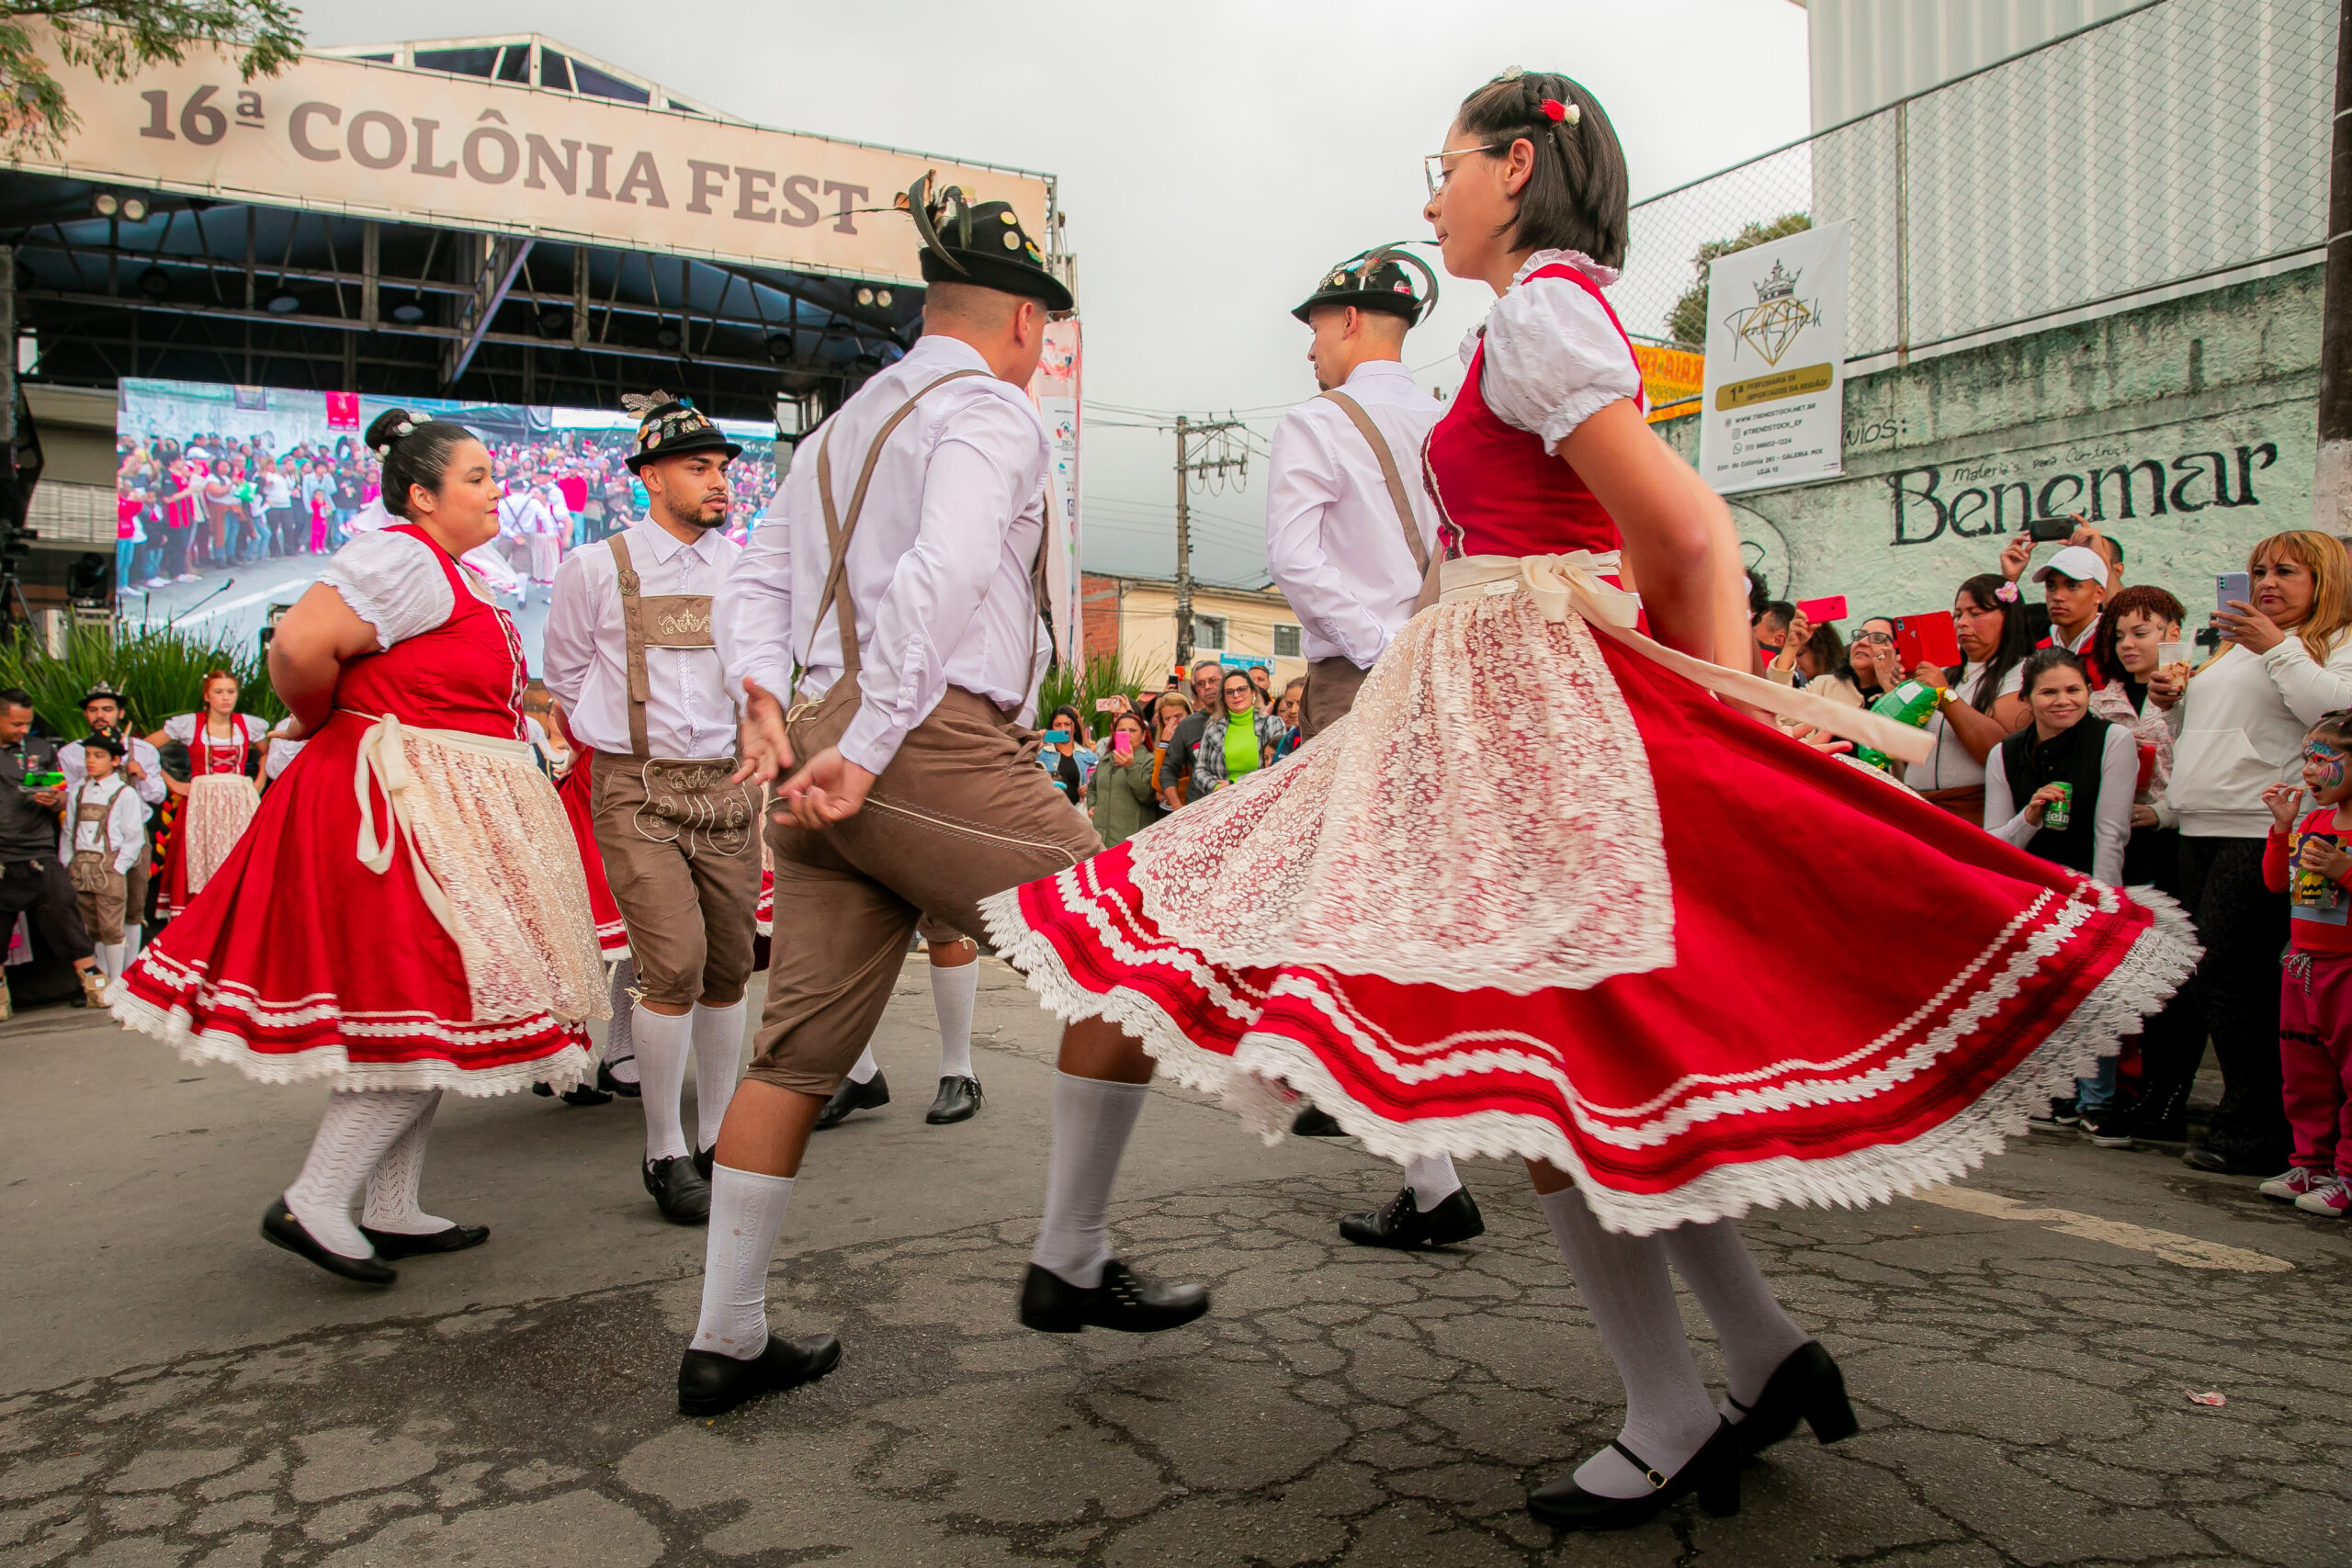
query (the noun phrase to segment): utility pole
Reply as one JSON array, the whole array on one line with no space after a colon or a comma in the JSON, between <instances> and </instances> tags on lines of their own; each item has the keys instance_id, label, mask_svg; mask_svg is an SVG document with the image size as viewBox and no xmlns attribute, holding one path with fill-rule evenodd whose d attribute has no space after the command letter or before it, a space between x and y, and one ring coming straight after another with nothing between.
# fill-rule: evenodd
<instances>
[{"instance_id":1,"label":"utility pole","mask_svg":"<svg viewBox=\"0 0 2352 1568\"><path fill-rule=\"evenodd\" d=\"M2335 86L2318 407L2318 447L2313 487L2313 528L2338 536L2352 531L2352 0L2344 0L2339 8L2339 45Z\"/></svg>"},{"instance_id":2,"label":"utility pole","mask_svg":"<svg viewBox=\"0 0 2352 1568\"><path fill-rule=\"evenodd\" d=\"M1193 594L1189 530L1189 491L1193 483L1207 480L1219 487L1229 474L1238 483L1246 480L1249 454L1244 423L1229 417L1223 421L1194 421L1181 413L1175 418L1176 451L1176 661L1188 667L1192 661L1193 632ZM1205 451L1213 440L1214 455L1195 456L1195 451Z\"/></svg>"}]
</instances>

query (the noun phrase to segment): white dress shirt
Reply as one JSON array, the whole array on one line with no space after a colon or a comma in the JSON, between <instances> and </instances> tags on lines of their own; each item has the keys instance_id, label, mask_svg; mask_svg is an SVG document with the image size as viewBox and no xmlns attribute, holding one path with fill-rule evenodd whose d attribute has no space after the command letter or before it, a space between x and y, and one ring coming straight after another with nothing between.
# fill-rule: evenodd
<instances>
[{"instance_id":1,"label":"white dress shirt","mask_svg":"<svg viewBox=\"0 0 2352 1568\"><path fill-rule=\"evenodd\" d=\"M2103 742L2100 785L2094 820L2094 879L2114 887L2122 885L2124 853L2131 835L2131 813L2137 784L2138 746L2130 728L2110 723ZM2030 802L2015 801L1998 750L1992 755L1985 779L1986 799L1984 825L1988 832L2030 852L2031 840L2041 830L2025 816Z\"/></svg>"},{"instance_id":2,"label":"white dress shirt","mask_svg":"<svg viewBox=\"0 0 2352 1568\"><path fill-rule=\"evenodd\" d=\"M129 737L130 759L117 761L117 776L123 778L148 806L161 806L168 792L157 749L143 739ZM86 776L83 742L77 740L58 748L58 770L66 775L69 794L78 791ZM135 761L142 771L141 777L130 779L124 761Z\"/></svg>"},{"instance_id":3,"label":"white dress shirt","mask_svg":"<svg viewBox=\"0 0 2352 1568\"><path fill-rule=\"evenodd\" d=\"M502 536L523 537L532 534L551 531L552 525L546 505L537 496L527 491L509 492L501 498L497 507Z\"/></svg>"},{"instance_id":4,"label":"white dress shirt","mask_svg":"<svg viewBox=\"0 0 2352 1568\"><path fill-rule=\"evenodd\" d=\"M574 551L557 570L544 636L541 673L548 689L562 704L578 740L600 752L630 753L626 637L617 575L609 542L599 541ZM737 740L737 710L718 652L711 649L645 649L649 696L646 710L648 745L654 755L680 759L709 759L732 755ZM716 591L742 551L716 529L703 532L689 545L650 519L628 528L623 535L644 596L707 595Z\"/></svg>"},{"instance_id":5,"label":"white dress shirt","mask_svg":"<svg viewBox=\"0 0 2352 1568\"><path fill-rule=\"evenodd\" d=\"M109 839L113 846L113 871L125 874L138 861L143 846L146 807L119 773L103 781L94 780L76 784L68 797L69 802L61 833L60 862L70 865L75 853L85 851L98 852ZM104 822L80 822L79 814L83 804L110 804Z\"/></svg>"},{"instance_id":6,"label":"white dress shirt","mask_svg":"<svg viewBox=\"0 0 2352 1568\"><path fill-rule=\"evenodd\" d=\"M1409 615L1422 584L1376 455L1343 409L1319 396L1291 410L1274 434L1268 489L1267 545L1270 572L1301 622L1304 656L1310 660L1340 657L1368 670ZM1363 408L1385 438L1400 472L1425 549L1437 555L1437 511L1418 479L1422 441L1444 407L1420 390L1401 363L1380 359L1357 366L1340 389Z\"/></svg>"},{"instance_id":7,"label":"white dress shirt","mask_svg":"<svg viewBox=\"0 0 2352 1568\"><path fill-rule=\"evenodd\" d=\"M1051 650L1032 591L1032 568L1043 536L1047 446L1044 428L1023 389L993 378L977 349L953 337L925 336L899 361L875 377L798 448L788 474L718 595L713 626L732 692L747 677L784 701L796 660L805 663L800 694L820 697L839 678L843 667L836 612L817 617L831 558L816 480L820 443L830 441L834 497L842 523L869 446L883 424L919 389L957 369L984 371L933 390L893 432L876 465L847 558L844 588L854 601L861 660L861 705L839 746L845 759L877 774L952 685L1026 716Z\"/></svg>"}]
</instances>

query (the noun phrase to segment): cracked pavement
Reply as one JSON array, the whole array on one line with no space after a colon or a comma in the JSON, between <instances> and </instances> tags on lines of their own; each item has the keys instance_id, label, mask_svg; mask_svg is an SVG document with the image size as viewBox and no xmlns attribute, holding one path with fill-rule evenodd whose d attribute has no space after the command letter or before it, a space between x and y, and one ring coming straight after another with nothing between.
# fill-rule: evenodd
<instances>
[{"instance_id":1,"label":"cracked pavement","mask_svg":"<svg viewBox=\"0 0 2352 1568\"><path fill-rule=\"evenodd\" d=\"M641 1121L630 1105L575 1111L526 1097L444 1106L424 1190L428 1209L494 1225L480 1251L410 1263L390 1292L349 1288L262 1245L252 1225L306 1147L320 1094L253 1086L58 1010L0 1032L0 1077L19 1114L0 1168L9 1250L0 1270L0 1564L646 1566L660 1563L1228 1565L1605 1563L2341 1563L2352 1558L2352 1348L2344 1327L2352 1262L2348 1234L2152 1151L2115 1154L2042 1134L1937 1201L1752 1215L1746 1231L1784 1301L1844 1365L1863 1430L1832 1450L1801 1435L1747 1471L1743 1513L1713 1520L1686 1503L1623 1535L1556 1538L1520 1511L1523 1487L1571 1466L1615 1432L1618 1384L1520 1172L1484 1162L1466 1168L1488 1234L1452 1252L1405 1256L1344 1247L1335 1220L1393 1191L1395 1171L1340 1142L1261 1146L1198 1096L1160 1089L1140 1125L1112 1218L1122 1253L1153 1273L1211 1283L1216 1304L1203 1324L1159 1337L1029 1335L1012 1311L1039 1198L1054 1029L993 960L983 976L978 1056L989 1103L964 1128L927 1129L931 1006L917 960L876 1044L899 1099L816 1140L771 1278L778 1332L838 1331L847 1353L831 1378L707 1423L674 1415L672 1380L697 1304L700 1234L660 1225L630 1168ZM1718 1371L1702 1315L1683 1297L1703 1369Z\"/></svg>"}]
</instances>

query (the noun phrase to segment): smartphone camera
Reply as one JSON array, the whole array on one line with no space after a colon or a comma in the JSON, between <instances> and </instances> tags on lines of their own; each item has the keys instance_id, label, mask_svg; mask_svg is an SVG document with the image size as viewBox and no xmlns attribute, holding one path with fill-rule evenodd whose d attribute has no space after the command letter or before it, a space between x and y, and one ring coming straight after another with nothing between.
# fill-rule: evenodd
<instances>
[{"instance_id":1,"label":"smartphone camera","mask_svg":"<svg viewBox=\"0 0 2352 1568\"><path fill-rule=\"evenodd\" d=\"M2218 627L2209 626L2195 632L2192 639L2196 646L2206 649L2218 649L2221 644L2221 637Z\"/></svg>"}]
</instances>

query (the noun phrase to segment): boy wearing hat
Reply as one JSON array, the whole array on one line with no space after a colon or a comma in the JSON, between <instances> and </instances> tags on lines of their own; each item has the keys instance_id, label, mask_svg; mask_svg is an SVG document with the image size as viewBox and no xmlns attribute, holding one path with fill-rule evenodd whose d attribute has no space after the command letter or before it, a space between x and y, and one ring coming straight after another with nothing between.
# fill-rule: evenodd
<instances>
[{"instance_id":1,"label":"boy wearing hat","mask_svg":"<svg viewBox=\"0 0 2352 1568\"><path fill-rule=\"evenodd\" d=\"M95 948L98 969L107 984L119 977L126 966L125 918L128 873L144 853L146 808L126 780L115 771L126 754L124 743L108 733L96 733L81 742L83 778L68 794L60 839L59 857L74 889L84 926Z\"/></svg>"},{"instance_id":2,"label":"boy wearing hat","mask_svg":"<svg viewBox=\"0 0 2352 1568\"><path fill-rule=\"evenodd\" d=\"M129 731L127 700L121 691L103 681L87 691L79 705L92 736L109 736L126 748L116 772L124 778L149 813L161 807L167 797L167 782L156 746ZM140 853L126 875L122 966L138 956L153 865L152 847L143 829L149 817L143 817ZM58 749L58 768L66 775L69 796L79 789L86 774L84 760L84 742L75 741Z\"/></svg>"},{"instance_id":3,"label":"boy wearing hat","mask_svg":"<svg viewBox=\"0 0 2352 1568\"><path fill-rule=\"evenodd\" d=\"M788 1343L769 1332L767 1271L811 1127L882 1018L922 910L963 931L982 931L981 899L1080 863L1101 847L1093 829L1038 766L1037 682L1052 651L1042 620L1049 455L1045 430L1024 389L1039 360L1049 315L1073 300L1007 203L932 189L928 175L900 198L923 243L924 333L905 356L873 377L797 449L788 476L718 600L718 637L731 681L745 696L746 777L777 779L773 954L755 1059L730 1108L718 1153L701 1317L680 1369L680 1410L701 1416L827 1372L841 1354L831 1335ZM1045 1216L1019 1308L1025 1325L1060 1333L1094 1325L1144 1332L1177 1326L1206 1311L1206 1292L1145 1280L1111 1257L1102 1224L1113 1179L1152 1073L1148 1056L1114 1025L1092 1021L1065 1029L1055 1093L1055 1138Z\"/></svg>"},{"instance_id":4,"label":"boy wearing hat","mask_svg":"<svg viewBox=\"0 0 2352 1568\"><path fill-rule=\"evenodd\" d=\"M1332 268L1292 314L1312 329L1308 353L1321 394L1289 412L1273 436L1268 485L1267 545L1270 572L1299 619L1308 671L1301 708L1301 739L1310 740L1351 708L1365 676L1414 610L1438 550L1437 509L1417 479L1420 446L1445 406L1422 392L1400 361L1406 334L1434 307L1438 288L1430 268L1397 244L1363 252ZM1413 1161L1404 1189L1387 1205L1341 1221L1341 1236L1361 1245L1410 1247L1454 1243L1483 1234L1483 1220L1447 1156ZM1306 1135L1338 1135L1337 1122L1311 1107L1301 1111L1293 1131Z\"/></svg>"},{"instance_id":5,"label":"boy wearing hat","mask_svg":"<svg viewBox=\"0 0 2352 1568\"><path fill-rule=\"evenodd\" d=\"M595 832L611 893L626 925L638 977L634 1035L647 1136L641 1178L663 1216L674 1224L702 1224L709 1213L708 1166L741 1057L761 873L755 791L736 781L737 712L711 635L711 597L741 550L723 536L730 502L726 465L741 452L700 412L663 392L624 400L641 421L628 465L649 494L650 516L606 539L578 549L557 569L543 645L543 674L582 748L592 750ZM681 1101L689 1052L696 1066L698 1139L690 1146L682 1129Z\"/></svg>"}]
</instances>

